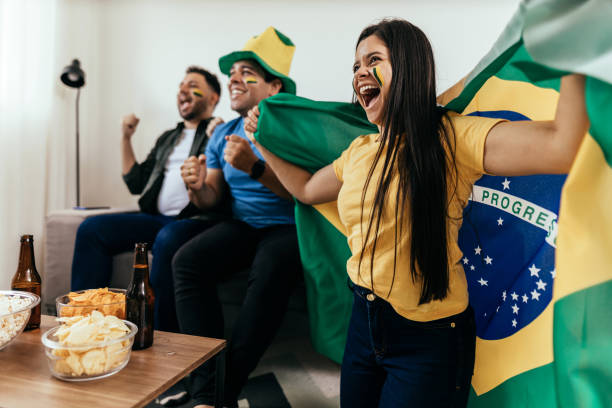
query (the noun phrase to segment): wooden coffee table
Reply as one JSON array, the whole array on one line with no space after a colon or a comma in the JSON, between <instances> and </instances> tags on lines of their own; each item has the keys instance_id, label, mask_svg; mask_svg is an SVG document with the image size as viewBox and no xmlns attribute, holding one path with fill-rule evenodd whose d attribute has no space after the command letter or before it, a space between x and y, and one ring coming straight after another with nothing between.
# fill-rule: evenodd
<instances>
[{"instance_id":1,"label":"wooden coffee table","mask_svg":"<svg viewBox=\"0 0 612 408\"><path fill-rule=\"evenodd\" d=\"M12 343L0 352L0 407L7 408L42 406L46 408L91 407L101 408L108 407L143 407L149 403L201 364L212 358L217 358L217 406L221 407L224 370L224 358L226 341L195 336L156 331L153 346L147 349L132 352L128 365L115 375L103 379L81 382L66 382L52 377L40 338L45 331L56 325L55 318L50 316L42 316L40 329L24 332Z\"/></svg>"}]
</instances>

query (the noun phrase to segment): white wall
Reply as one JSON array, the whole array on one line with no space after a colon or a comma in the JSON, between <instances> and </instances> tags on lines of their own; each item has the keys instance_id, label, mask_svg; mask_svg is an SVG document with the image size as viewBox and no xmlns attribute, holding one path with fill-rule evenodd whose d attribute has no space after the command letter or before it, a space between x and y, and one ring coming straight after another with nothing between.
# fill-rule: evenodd
<instances>
[{"instance_id":1,"label":"white wall","mask_svg":"<svg viewBox=\"0 0 612 408\"><path fill-rule=\"evenodd\" d=\"M177 87L188 65L198 64L218 74L224 89L216 113L228 120L236 116L229 108L225 78L218 70L217 60L222 55L241 48L248 38L272 25L291 38L297 47L290 74L297 83L298 95L319 100L349 101L351 97L351 69L356 37L365 26L387 16L402 17L421 27L430 38L437 61L438 87L441 92L466 74L489 49L517 7L520 0L481 0L377 1L294 1L140 0L57 0L62 7L58 15L57 73L75 57L80 59L87 74L87 83L81 94L81 200L83 204L122 206L134 204L137 199L130 196L120 179L119 122L124 114L134 112L142 119L133 140L137 158L143 159L160 133L180 120L175 103ZM50 145L49 152L63 150L69 159L54 166L54 172L65 177L70 185L55 186L53 173L49 182L52 193L47 206L48 211L74 205L73 144ZM55 108L68 124L67 131L74 133L74 92L62 86L58 78L55 88L64 107ZM0 270L0 282L7 282L15 270Z\"/></svg>"},{"instance_id":2,"label":"white wall","mask_svg":"<svg viewBox=\"0 0 612 408\"><path fill-rule=\"evenodd\" d=\"M430 36L437 58L440 90L445 89L468 72L487 51L516 8L518 1L450 1L432 0L428 2L358 1L285 1L135 1L116 0L97 3L81 2L97 7L98 19L92 22L98 31L96 36L91 30L80 30L78 34L90 38L86 53L93 53L94 65L82 61L88 76L88 83L82 94L83 198L86 204L122 205L134 202L120 182L119 136L118 127L120 116L133 111L142 119L133 141L138 159L144 158L157 136L180 119L176 109L175 98L177 87L187 65L198 64L218 74L222 84L222 97L215 113L229 120L236 115L230 110L226 90L227 78L219 73L217 61L219 57L231 51L240 49L249 37L273 25L292 39L297 46L291 73L297 84L299 95L314 99L348 101L351 97L351 72L356 38L362 28L382 17L395 16L406 18L418 25ZM75 49L73 55L81 57L83 51Z\"/></svg>"}]
</instances>

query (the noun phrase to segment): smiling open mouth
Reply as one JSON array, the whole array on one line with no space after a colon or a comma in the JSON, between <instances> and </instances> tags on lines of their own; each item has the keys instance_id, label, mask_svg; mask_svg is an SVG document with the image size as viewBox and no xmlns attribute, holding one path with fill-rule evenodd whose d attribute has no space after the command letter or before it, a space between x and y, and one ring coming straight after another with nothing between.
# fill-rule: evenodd
<instances>
[{"instance_id":1,"label":"smiling open mouth","mask_svg":"<svg viewBox=\"0 0 612 408\"><path fill-rule=\"evenodd\" d=\"M183 110L189 107L192 101L189 97L188 99L182 99L179 101L179 105L182 110Z\"/></svg>"},{"instance_id":2,"label":"smiling open mouth","mask_svg":"<svg viewBox=\"0 0 612 408\"><path fill-rule=\"evenodd\" d=\"M366 85L359 88L359 92L363 100L365 107L370 107L380 94L380 88L375 86L370 85Z\"/></svg>"}]
</instances>

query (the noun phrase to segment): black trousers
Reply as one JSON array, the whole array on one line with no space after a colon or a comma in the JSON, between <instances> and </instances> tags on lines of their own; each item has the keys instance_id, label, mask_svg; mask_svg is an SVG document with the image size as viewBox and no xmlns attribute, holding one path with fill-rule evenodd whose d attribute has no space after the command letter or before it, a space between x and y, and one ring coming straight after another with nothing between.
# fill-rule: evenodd
<instances>
[{"instance_id":1,"label":"black trousers","mask_svg":"<svg viewBox=\"0 0 612 408\"><path fill-rule=\"evenodd\" d=\"M216 224L187 242L176 254L173 261L177 315L182 333L209 337L224 338L224 318L216 287L217 283L246 268L250 268L247 292L228 343L225 391L225 406L235 406L238 395L263 354L272 341L281 324L292 292L301 270L295 225L281 225L257 229L241 221L233 220ZM214 364L205 364L192 372L192 396L195 402L214 405Z\"/></svg>"}]
</instances>

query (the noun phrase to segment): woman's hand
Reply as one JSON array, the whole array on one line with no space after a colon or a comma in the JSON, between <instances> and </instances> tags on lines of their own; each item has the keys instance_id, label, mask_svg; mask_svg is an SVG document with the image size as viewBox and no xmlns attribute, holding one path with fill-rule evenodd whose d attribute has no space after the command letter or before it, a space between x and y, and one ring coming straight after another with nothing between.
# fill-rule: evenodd
<instances>
[{"instance_id":1,"label":"woman's hand","mask_svg":"<svg viewBox=\"0 0 612 408\"><path fill-rule=\"evenodd\" d=\"M253 144L258 144L254 137L254 133L257 131L259 112L258 105L249 110L244 124L245 129L245 133L247 137Z\"/></svg>"}]
</instances>

